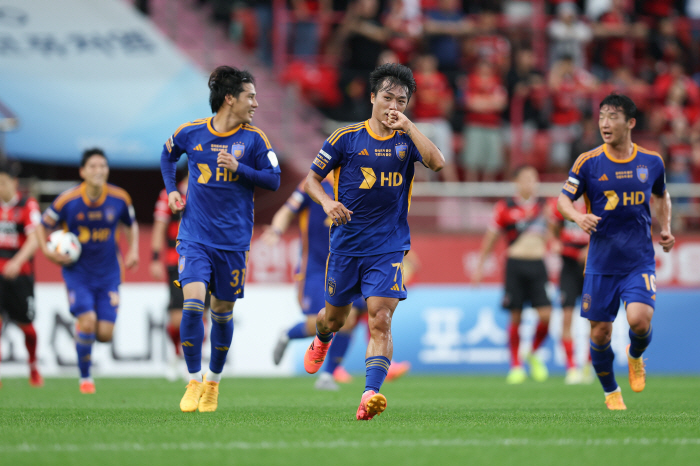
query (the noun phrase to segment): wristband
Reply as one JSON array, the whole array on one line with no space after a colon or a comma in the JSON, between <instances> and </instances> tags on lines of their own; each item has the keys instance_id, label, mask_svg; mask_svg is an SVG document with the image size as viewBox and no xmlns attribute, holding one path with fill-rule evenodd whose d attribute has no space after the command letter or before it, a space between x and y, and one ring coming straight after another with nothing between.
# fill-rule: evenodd
<instances>
[{"instance_id":1,"label":"wristband","mask_svg":"<svg viewBox=\"0 0 700 466\"><path fill-rule=\"evenodd\" d=\"M160 252L156 251L153 251L152 254L152 261L158 261L160 258Z\"/></svg>"}]
</instances>

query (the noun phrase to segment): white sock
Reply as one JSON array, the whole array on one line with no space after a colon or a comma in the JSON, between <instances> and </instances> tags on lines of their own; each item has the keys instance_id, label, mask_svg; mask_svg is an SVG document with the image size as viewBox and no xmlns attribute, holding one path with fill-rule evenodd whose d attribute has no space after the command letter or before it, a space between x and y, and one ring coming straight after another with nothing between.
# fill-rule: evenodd
<instances>
[{"instance_id":1,"label":"white sock","mask_svg":"<svg viewBox=\"0 0 700 466\"><path fill-rule=\"evenodd\" d=\"M606 397L613 393L620 392L621 392L621 389L618 385L617 389L611 392L604 392Z\"/></svg>"},{"instance_id":2,"label":"white sock","mask_svg":"<svg viewBox=\"0 0 700 466\"><path fill-rule=\"evenodd\" d=\"M221 373L215 373L210 370L208 370L206 376L207 383L208 382L215 382L219 383L221 380Z\"/></svg>"},{"instance_id":3,"label":"white sock","mask_svg":"<svg viewBox=\"0 0 700 466\"><path fill-rule=\"evenodd\" d=\"M199 371L195 373L189 373L190 379L190 380L194 380L200 382L202 381L202 375L201 371Z\"/></svg>"}]
</instances>

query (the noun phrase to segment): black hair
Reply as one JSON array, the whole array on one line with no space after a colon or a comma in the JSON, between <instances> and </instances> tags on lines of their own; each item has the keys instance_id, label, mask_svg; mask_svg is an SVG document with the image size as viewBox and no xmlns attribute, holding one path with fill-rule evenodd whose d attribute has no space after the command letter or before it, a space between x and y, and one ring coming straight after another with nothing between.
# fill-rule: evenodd
<instances>
[{"instance_id":1,"label":"black hair","mask_svg":"<svg viewBox=\"0 0 700 466\"><path fill-rule=\"evenodd\" d=\"M532 165L527 164L523 164L518 166L513 170L512 175L512 179L515 180L524 170L531 169L536 171L537 173L537 169Z\"/></svg>"},{"instance_id":2,"label":"black hair","mask_svg":"<svg viewBox=\"0 0 700 466\"><path fill-rule=\"evenodd\" d=\"M209 103L213 113L217 113L225 101L226 95L231 95L237 99L239 95L243 90L243 83L256 84L253 76L248 70L241 70L228 66L223 65L216 68L211 74L209 78L208 85L210 92Z\"/></svg>"},{"instance_id":3,"label":"black hair","mask_svg":"<svg viewBox=\"0 0 700 466\"><path fill-rule=\"evenodd\" d=\"M0 159L0 174L5 173L12 178L17 178L21 171L21 166L18 162L6 159Z\"/></svg>"},{"instance_id":4,"label":"black hair","mask_svg":"<svg viewBox=\"0 0 700 466\"><path fill-rule=\"evenodd\" d=\"M637 108L632 99L624 95L613 93L603 99L599 107L600 110L605 106L609 106L616 109L621 109L625 116L625 120L627 121L632 118L636 118L637 112Z\"/></svg>"},{"instance_id":5,"label":"black hair","mask_svg":"<svg viewBox=\"0 0 700 466\"><path fill-rule=\"evenodd\" d=\"M370 74L370 85L371 91L375 96L382 90L386 91L398 86L404 88L407 93L407 102L416 90L416 83L411 69L403 65L396 63L387 63L379 66Z\"/></svg>"},{"instance_id":6,"label":"black hair","mask_svg":"<svg viewBox=\"0 0 700 466\"><path fill-rule=\"evenodd\" d=\"M95 147L95 148L86 149L83 153L81 158L80 167L83 168L86 164L89 158L95 155L98 155L102 157L106 160L107 160L107 158L103 150L99 148Z\"/></svg>"}]
</instances>

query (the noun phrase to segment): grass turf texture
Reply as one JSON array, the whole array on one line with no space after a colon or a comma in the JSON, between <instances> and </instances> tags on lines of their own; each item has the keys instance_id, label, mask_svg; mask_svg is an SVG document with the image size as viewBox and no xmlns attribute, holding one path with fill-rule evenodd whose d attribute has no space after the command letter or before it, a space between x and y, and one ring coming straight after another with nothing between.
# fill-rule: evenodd
<instances>
[{"instance_id":1,"label":"grass turf texture","mask_svg":"<svg viewBox=\"0 0 700 466\"><path fill-rule=\"evenodd\" d=\"M409 376L384 386L382 392L389 398L387 411L370 422L355 421L355 414L363 385L363 376L336 392L315 392L311 377L287 379L223 379L217 413L181 413L178 406L186 384L154 379L97 379L96 395L81 395L74 379L47 379L45 388L30 388L25 379L5 379L0 394L0 461L3 465L76 464L118 465L241 464L282 465L411 465L416 464L569 465L577 464L654 465L700 465L700 377L649 377L644 393L634 394L620 374L627 412L607 411L600 386L565 386L559 377L540 384L531 381L519 386L506 386L503 377L443 377Z\"/></svg>"}]
</instances>

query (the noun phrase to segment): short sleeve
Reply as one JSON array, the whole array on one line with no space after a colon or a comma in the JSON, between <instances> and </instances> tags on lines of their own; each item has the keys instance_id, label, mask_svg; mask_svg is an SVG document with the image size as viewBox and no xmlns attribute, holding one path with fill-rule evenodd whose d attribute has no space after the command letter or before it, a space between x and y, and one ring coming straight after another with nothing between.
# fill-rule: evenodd
<instances>
[{"instance_id":1,"label":"short sleeve","mask_svg":"<svg viewBox=\"0 0 700 466\"><path fill-rule=\"evenodd\" d=\"M155 205L154 214L154 221L169 222L171 217L171 213L168 202L168 196L167 192L164 188L160 193L157 201Z\"/></svg>"},{"instance_id":2,"label":"short sleeve","mask_svg":"<svg viewBox=\"0 0 700 466\"><path fill-rule=\"evenodd\" d=\"M120 216L120 222L128 226L130 226L136 221L134 208L130 198L128 196L124 201L124 208Z\"/></svg>"},{"instance_id":3,"label":"short sleeve","mask_svg":"<svg viewBox=\"0 0 700 466\"><path fill-rule=\"evenodd\" d=\"M165 142L162 153L164 155L172 162L177 162L180 158L182 154L186 152L186 145L187 133L181 129L186 125L183 125Z\"/></svg>"},{"instance_id":4,"label":"short sleeve","mask_svg":"<svg viewBox=\"0 0 700 466\"><path fill-rule=\"evenodd\" d=\"M312 164L311 169L314 172L324 178L336 167L340 165L343 160L345 138L341 138L334 141L334 145L326 139L322 148L316 156Z\"/></svg>"},{"instance_id":5,"label":"short sleeve","mask_svg":"<svg viewBox=\"0 0 700 466\"><path fill-rule=\"evenodd\" d=\"M569 176L562 189L562 193L568 197L573 201L577 200L580 196L586 192L587 184L586 180L590 164L584 163L580 165L578 159L577 161L569 172Z\"/></svg>"},{"instance_id":6,"label":"short sleeve","mask_svg":"<svg viewBox=\"0 0 700 466\"><path fill-rule=\"evenodd\" d=\"M25 205L25 214L23 220L24 233L28 235L33 232L36 227L41 221L41 214L39 206L37 202L34 198L30 197L27 201Z\"/></svg>"},{"instance_id":7,"label":"short sleeve","mask_svg":"<svg viewBox=\"0 0 700 466\"><path fill-rule=\"evenodd\" d=\"M44 226L51 229L55 228L58 224L62 222L66 219L65 210L66 203L63 200L63 195L59 195L53 202L49 208L47 208L42 217L41 222Z\"/></svg>"},{"instance_id":8,"label":"short sleeve","mask_svg":"<svg viewBox=\"0 0 700 466\"><path fill-rule=\"evenodd\" d=\"M500 201L496 203L494 209L492 219L489 225L489 230L497 231L505 227L506 223L504 218L507 209L504 201Z\"/></svg>"},{"instance_id":9,"label":"short sleeve","mask_svg":"<svg viewBox=\"0 0 700 466\"><path fill-rule=\"evenodd\" d=\"M666 182L665 167L663 161L659 158L658 167L656 172L656 178L652 187L652 193L658 196L662 196L666 190Z\"/></svg>"},{"instance_id":10,"label":"short sleeve","mask_svg":"<svg viewBox=\"0 0 700 466\"><path fill-rule=\"evenodd\" d=\"M409 142L408 145L410 149L410 153L412 162L416 163L417 162L423 164L423 158L415 144L409 138Z\"/></svg>"}]
</instances>

